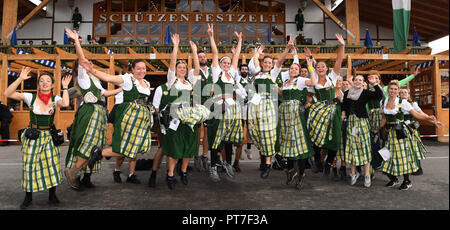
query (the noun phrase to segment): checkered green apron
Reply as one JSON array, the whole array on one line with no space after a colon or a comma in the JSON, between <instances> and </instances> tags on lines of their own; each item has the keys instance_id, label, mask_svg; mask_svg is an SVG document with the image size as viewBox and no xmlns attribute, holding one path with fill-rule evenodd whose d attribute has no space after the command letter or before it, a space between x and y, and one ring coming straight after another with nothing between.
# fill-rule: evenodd
<instances>
[{"instance_id":1,"label":"checkered green apron","mask_svg":"<svg viewBox=\"0 0 450 230\"><path fill-rule=\"evenodd\" d=\"M391 127L389 130L388 140L386 142L386 146L390 152L391 157L387 161L383 161L381 167L383 172L395 176L400 176L406 174L410 174L418 170L417 164L416 163L410 136L411 134L406 126L403 122L404 118L401 108L401 99L399 105L399 112L395 115L385 114L386 120L389 124L394 124L399 121L402 124L403 130L406 134L407 138L398 139L394 127Z\"/></svg>"},{"instance_id":2,"label":"checkered green apron","mask_svg":"<svg viewBox=\"0 0 450 230\"><path fill-rule=\"evenodd\" d=\"M345 153L345 161L355 166L359 166L367 164L371 162L372 158L371 149L370 126L369 122L367 118L358 118L355 114L351 114L347 120L346 136Z\"/></svg>"},{"instance_id":3,"label":"checkered green apron","mask_svg":"<svg viewBox=\"0 0 450 230\"><path fill-rule=\"evenodd\" d=\"M419 161L425 159L426 159L425 153L426 155L427 151L427 150L422 141L420 137L420 133L418 129L413 129L413 131L411 134L411 141L412 147L416 161L416 162L419 166ZM415 120L413 116L409 114L410 115L405 115L405 120L409 120L411 124L414 123Z\"/></svg>"},{"instance_id":4,"label":"checkered green apron","mask_svg":"<svg viewBox=\"0 0 450 230\"><path fill-rule=\"evenodd\" d=\"M22 163L23 161L22 180L21 184L24 192L36 192L46 190L61 184L60 155L60 151L59 147L54 145L49 130L41 130L40 133L39 138L35 140L29 139L25 136L25 132L23 132L20 138L22 144L21 148L22 152ZM33 113L33 109L31 105L30 111L30 123L35 125L44 126L49 126L53 125L54 114L50 115L37 115ZM36 94L34 92L31 104L33 105L36 98ZM52 96L52 100L54 103L54 96Z\"/></svg>"},{"instance_id":5,"label":"checkered green apron","mask_svg":"<svg viewBox=\"0 0 450 230\"><path fill-rule=\"evenodd\" d=\"M151 128L153 124L153 117L150 111L152 109L148 106L126 101L139 99L146 100L148 96L139 92L133 83L132 89L129 91L124 90L124 102L117 107L114 128L112 147L113 152L117 153L129 158L136 158L138 154L143 154L149 152L151 145Z\"/></svg>"}]
</instances>

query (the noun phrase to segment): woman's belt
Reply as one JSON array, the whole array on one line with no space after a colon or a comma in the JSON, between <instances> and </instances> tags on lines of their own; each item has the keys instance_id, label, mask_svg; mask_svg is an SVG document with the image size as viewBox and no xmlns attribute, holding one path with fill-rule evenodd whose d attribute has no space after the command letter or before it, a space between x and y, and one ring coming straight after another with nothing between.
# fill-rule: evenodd
<instances>
[{"instance_id":1,"label":"woman's belt","mask_svg":"<svg viewBox=\"0 0 450 230\"><path fill-rule=\"evenodd\" d=\"M140 104L138 105L142 105L146 106L151 104L146 101L148 100L141 99L137 99L135 100L124 100L124 102L133 103Z\"/></svg>"},{"instance_id":2,"label":"woman's belt","mask_svg":"<svg viewBox=\"0 0 450 230\"><path fill-rule=\"evenodd\" d=\"M342 102L338 99L340 98L333 98L333 99L322 101L320 101L326 105L335 104L339 104Z\"/></svg>"},{"instance_id":3,"label":"woman's belt","mask_svg":"<svg viewBox=\"0 0 450 230\"><path fill-rule=\"evenodd\" d=\"M99 100L97 102L93 103L87 102L83 102L86 104L97 104L102 106L105 107L107 106L106 102Z\"/></svg>"},{"instance_id":4,"label":"woman's belt","mask_svg":"<svg viewBox=\"0 0 450 230\"><path fill-rule=\"evenodd\" d=\"M35 129L44 130L50 130L51 128L51 126L42 126L31 124L30 127Z\"/></svg>"}]
</instances>

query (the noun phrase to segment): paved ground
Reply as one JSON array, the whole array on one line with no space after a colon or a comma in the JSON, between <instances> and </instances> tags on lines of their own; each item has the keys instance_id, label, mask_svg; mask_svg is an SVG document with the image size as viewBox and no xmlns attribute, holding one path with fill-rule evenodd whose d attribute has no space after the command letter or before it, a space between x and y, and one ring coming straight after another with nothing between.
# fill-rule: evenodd
<instances>
[{"instance_id":1,"label":"paved ground","mask_svg":"<svg viewBox=\"0 0 450 230\"><path fill-rule=\"evenodd\" d=\"M359 180L355 186L351 186L346 182L334 182L320 174L315 174L308 170L303 190L299 191L290 186L284 184L285 176L284 172L273 170L269 178L264 180L259 177L259 160L245 160L241 161L242 172L233 180L228 180L225 174L221 173L222 182L216 184L209 181L207 173L201 172L190 172L188 187L178 183L176 190L170 191L165 183L165 174L166 166L164 162L158 174L157 188L151 190L147 185L150 171L137 171L138 178L144 183L140 185L128 184L117 184L113 182L112 173L114 166L114 160L104 161L102 172L93 176L93 182L96 188L79 192L70 189L65 179L61 185L57 187L57 194L62 203L58 208L47 205L48 192L33 193L33 203L29 210L81 210L85 209L102 210L159 210L163 209L176 210L234 209L243 210L334 210L339 209L362 210L384 209L393 210L449 210L449 145L433 142L425 142L429 151L428 158L421 163L424 169L424 176L412 176L413 187L407 191L383 187L389 180L378 171L370 189L363 187L363 179ZM20 150L19 146L0 147L0 210L17 210L24 197L24 193L21 189L21 173L22 167ZM62 146L62 163L67 151L67 146ZM155 146L149 155L142 158L150 158L156 150ZM124 164L122 168L123 173L128 170L128 165ZM257 154L255 148L251 148L255 159ZM124 182L125 175L121 174Z\"/></svg>"}]
</instances>

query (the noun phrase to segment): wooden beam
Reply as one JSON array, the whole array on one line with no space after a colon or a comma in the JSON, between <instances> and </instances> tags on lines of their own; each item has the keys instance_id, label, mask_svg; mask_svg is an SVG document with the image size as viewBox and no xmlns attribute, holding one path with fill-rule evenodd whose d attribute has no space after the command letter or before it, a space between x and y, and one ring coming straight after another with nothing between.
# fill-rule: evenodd
<instances>
[{"instance_id":1,"label":"wooden beam","mask_svg":"<svg viewBox=\"0 0 450 230\"><path fill-rule=\"evenodd\" d=\"M378 60L380 61L376 61L365 65L358 68L356 69L361 70L366 70L373 67L381 64L387 62L384 60ZM409 52L410 50L410 48L405 48L407 49L398 52L397 54L405 54Z\"/></svg>"},{"instance_id":2,"label":"wooden beam","mask_svg":"<svg viewBox=\"0 0 450 230\"><path fill-rule=\"evenodd\" d=\"M118 62L122 65L122 69L126 68L128 71L128 61L124 60L118 60ZM108 49L107 47L103 47L103 50L105 54L108 54ZM129 48L128 46L127 48Z\"/></svg>"},{"instance_id":3,"label":"wooden beam","mask_svg":"<svg viewBox=\"0 0 450 230\"><path fill-rule=\"evenodd\" d=\"M331 12L318 0L312 0L320 9L334 21L337 25L348 33L355 34L352 31L348 30L344 24ZM356 42L356 35L354 39L352 35L351 37L353 38L351 40L354 41ZM347 40L349 40L348 37L347 37ZM359 32L359 29L358 30Z\"/></svg>"},{"instance_id":4,"label":"wooden beam","mask_svg":"<svg viewBox=\"0 0 450 230\"><path fill-rule=\"evenodd\" d=\"M145 63L147 67L153 71L157 71L157 68L150 64L148 61L144 60ZM137 54L132 48L128 47L127 48L129 53L132 54Z\"/></svg>"},{"instance_id":5,"label":"wooden beam","mask_svg":"<svg viewBox=\"0 0 450 230\"><path fill-rule=\"evenodd\" d=\"M3 44L10 44L9 39L7 39L7 37L13 30L16 25L17 21L18 4L18 0L3 0L2 28L1 37Z\"/></svg>"},{"instance_id":6,"label":"wooden beam","mask_svg":"<svg viewBox=\"0 0 450 230\"><path fill-rule=\"evenodd\" d=\"M412 74L415 72L413 71L379 71L377 72L381 75L385 75L402 74L406 75L408 74ZM370 71L357 71L356 69L355 74L359 74L363 75L365 74L369 74L372 72Z\"/></svg>"},{"instance_id":7,"label":"wooden beam","mask_svg":"<svg viewBox=\"0 0 450 230\"><path fill-rule=\"evenodd\" d=\"M347 45L360 45L360 37L359 16L359 0L346 0L345 3L346 21L347 29L354 32L355 39L349 39L351 36L347 32Z\"/></svg>"},{"instance_id":8,"label":"wooden beam","mask_svg":"<svg viewBox=\"0 0 450 230\"><path fill-rule=\"evenodd\" d=\"M22 20L17 24L17 28L19 29L23 27L27 23L37 14L39 13L42 8L48 4L51 0L44 0L34 9Z\"/></svg>"},{"instance_id":9,"label":"wooden beam","mask_svg":"<svg viewBox=\"0 0 450 230\"><path fill-rule=\"evenodd\" d=\"M389 63L388 63L384 65L380 66L377 67L377 70L385 70L390 68L391 67L402 64L403 63L405 63L405 61L394 61ZM425 50L417 54L427 55L431 54L431 48L429 48Z\"/></svg>"},{"instance_id":10,"label":"wooden beam","mask_svg":"<svg viewBox=\"0 0 450 230\"><path fill-rule=\"evenodd\" d=\"M170 65L169 64L166 60L161 60L163 59L160 60L168 69ZM153 46L152 49L153 53L157 54L158 56L158 54L161 55ZM169 58L170 60L170 57Z\"/></svg>"},{"instance_id":11,"label":"wooden beam","mask_svg":"<svg viewBox=\"0 0 450 230\"><path fill-rule=\"evenodd\" d=\"M33 4L33 3L28 0L19 0L19 6L23 6L27 8L31 11L37 6ZM41 9L38 14L39 16L44 17L46 16L46 12L42 9Z\"/></svg>"},{"instance_id":12,"label":"wooden beam","mask_svg":"<svg viewBox=\"0 0 450 230\"><path fill-rule=\"evenodd\" d=\"M2 92L5 92L6 88L8 85L8 62L7 55L3 54L1 54L2 63L0 77L1 88L0 86L1 93ZM3 95L3 93L1 95L1 100L5 105L7 104L7 100L6 96Z\"/></svg>"}]
</instances>

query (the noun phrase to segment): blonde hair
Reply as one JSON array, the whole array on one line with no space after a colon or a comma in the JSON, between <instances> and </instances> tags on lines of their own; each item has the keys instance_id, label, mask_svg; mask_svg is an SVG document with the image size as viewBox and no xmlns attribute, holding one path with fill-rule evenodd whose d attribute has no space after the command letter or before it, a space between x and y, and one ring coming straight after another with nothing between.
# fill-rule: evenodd
<instances>
[{"instance_id":1,"label":"blonde hair","mask_svg":"<svg viewBox=\"0 0 450 230\"><path fill-rule=\"evenodd\" d=\"M370 70L368 75L370 76L371 75L377 75L381 81L381 77L378 71L376 70Z\"/></svg>"},{"instance_id":2,"label":"blonde hair","mask_svg":"<svg viewBox=\"0 0 450 230\"><path fill-rule=\"evenodd\" d=\"M391 85L396 85L400 90L399 81L397 80L391 80L388 85L388 87L389 89Z\"/></svg>"}]
</instances>

